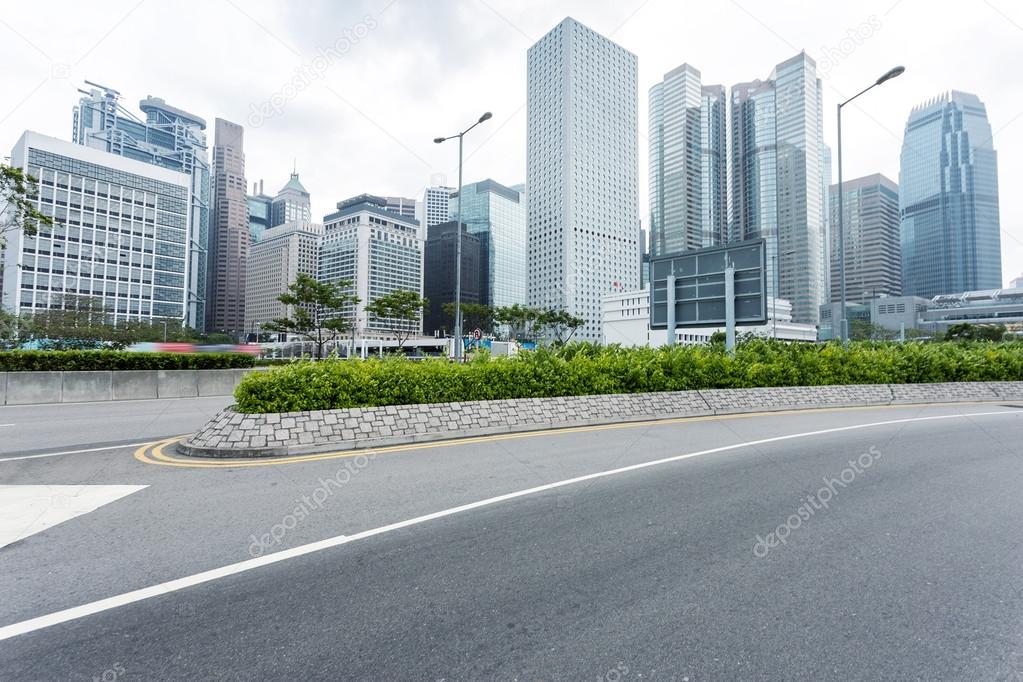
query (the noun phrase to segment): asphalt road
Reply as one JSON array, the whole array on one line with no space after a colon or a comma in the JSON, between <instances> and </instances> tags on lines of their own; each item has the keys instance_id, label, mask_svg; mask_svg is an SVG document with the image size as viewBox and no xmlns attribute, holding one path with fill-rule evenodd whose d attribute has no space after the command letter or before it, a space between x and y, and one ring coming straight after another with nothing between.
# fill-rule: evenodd
<instances>
[{"instance_id":1,"label":"asphalt road","mask_svg":"<svg viewBox=\"0 0 1023 682\"><path fill-rule=\"evenodd\" d=\"M130 448L0 463L2 484L146 485L138 491L0 549L0 680L71 679L679 679L1023 679L1023 409L985 404L807 412L592 429L437 445L307 462L193 467L143 464Z\"/></svg>"},{"instance_id":2,"label":"asphalt road","mask_svg":"<svg viewBox=\"0 0 1023 682\"><path fill-rule=\"evenodd\" d=\"M79 449L180 435L194 431L219 410L233 403L232 396L201 398L95 402L91 403L0 406L0 457L48 452L58 449Z\"/></svg>"}]
</instances>

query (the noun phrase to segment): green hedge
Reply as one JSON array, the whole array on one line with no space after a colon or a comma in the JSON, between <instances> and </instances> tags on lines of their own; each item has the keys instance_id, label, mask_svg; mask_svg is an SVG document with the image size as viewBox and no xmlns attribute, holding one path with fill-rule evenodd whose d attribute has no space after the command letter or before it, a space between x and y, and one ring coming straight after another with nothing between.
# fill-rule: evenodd
<instances>
[{"instance_id":1,"label":"green hedge","mask_svg":"<svg viewBox=\"0 0 1023 682\"><path fill-rule=\"evenodd\" d=\"M254 366L255 360L251 355L234 353L148 353L106 350L71 350L67 351L12 351L0 352L0 371L65 371L106 370L148 370L248 368Z\"/></svg>"},{"instance_id":2,"label":"green hedge","mask_svg":"<svg viewBox=\"0 0 1023 682\"><path fill-rule=\"evenodd\" d=\"M336 360L297 363L246 376L234 392L240 411L250 413L279 412L420 403L741 387L963 381L1023 380L1023 343L934 343L930 344L858 342L845 349L840 344L790 344L768 340L752 340L738 346L734 357L715 346L679 346L661 349L604 347L576 343L558 351L540 350L509 359L482 359L458 366L442 360Z\"/></svg>"}]
</instances>

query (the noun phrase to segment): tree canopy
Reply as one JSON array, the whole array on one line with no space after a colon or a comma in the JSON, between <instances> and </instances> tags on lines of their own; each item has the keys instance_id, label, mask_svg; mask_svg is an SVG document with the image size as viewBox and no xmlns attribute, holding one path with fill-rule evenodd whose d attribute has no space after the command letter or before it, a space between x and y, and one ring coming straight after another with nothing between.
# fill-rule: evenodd
<instances>
[{"instance_id":1,"label":"tree canopy","mask_svg":"<svg viewBox=\"0 0 1023 682\"><path fill-rule=\"evenodd\" d=\"M345 307L358 305L360 298L347 292L352 282L344 281L335 283L321 282L306 274L299 274L295 282L290 284L287 291L278 296L278 301L292 308L290 317L277 318L263 325L262 330L267 331L298 335L316 344L316 359L322 358L324 346L350 330L352 326L351 320L341 314Z\"/></svg>"}]
</instances>

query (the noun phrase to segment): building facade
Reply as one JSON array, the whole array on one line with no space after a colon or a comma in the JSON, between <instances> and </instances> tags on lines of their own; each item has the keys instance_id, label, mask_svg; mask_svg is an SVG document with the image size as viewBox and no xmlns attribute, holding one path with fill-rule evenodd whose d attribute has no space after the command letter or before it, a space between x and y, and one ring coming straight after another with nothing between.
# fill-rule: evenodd
<instances>
[{"instance_id":1,"label":"building facade","mask_svg":"<svg viewBox=\"0 0 1023 682\"><path fill-rule=\"evenodd\" d=\"M300 182L298 173L293 170L286 184L271 201L271 228L289 222L309 222L311 217L311 201L309 193Z\"/></svg>"},{"instance_id":2,"label":"building facade","mask_svg":"<svg viewBox=\"0 0 1023 682\"><path fill-rule=\"evenodd\" d=\"M184 321L189 326L203 331L206 317L207 254L210 213L210 170L205 130L206 124L202 118L167 104L163 99L148 96L138 104L146 119L141 119L120 105L120 92L89 82L92 88L74 109L72 141L77 144L187 174L191 177L188 229L188 301Z\"/></svg>"},{"instance_id":3,"label":"building facade","mask_svg":"<svg viewBox=\"0 0 1023 682\"><path fill-rule=\"evenodd\" d=\"M619 344L626 347L643 346L657 347L666 345L666 330L650 330L650 317L649 288L614 294L602 298L602 344ZM749 333L766 338L811 342L817 340L817 330L814 325L792 322L791 306L787 301L772 299L768 304L768 322L763 325L737 327L739 333ZM681 345L703 344L709 343L713 334L725 331L723 327L710 327L676 328L675 333L675 343Z\"/></svg>"},{"instance_id":4,"label":"building facade","mask_svg":"<svg viewBox=\"0 0 1023 682\"><path fill-rule=\"evenodd\" d=\"M688 64L683 64L665 75L662 81L651 88L649 95L649 176L651 248L653 257L662 256L700 247L703 243L702 176L702 92L700 71Z\"/></svg>"},{"instance_id":5,"label":"building facade","mask_svg":"<svg viewBox=\"0 0 1023 682\"><path fill-rule=\"evenodd\" d=\"M330 282L351 282L350 291L360 298L359 305L349 305L337 314L353 319L356 337L382 337L389 333L391 321L378 319L366 312L366 305L398 289L411 290L423 295L423 242L418 221L388 211L386 198L364 194L337 203L338 211L324 217L324 230L319 257L318 280ZM412 331L422 333L421 319Z\"/></svg>"},{"instance_id":6,"label":"building facade","mask_svg":"<svg viewBox=\"0 0 1023 682\"><path fill-rule=\"evenodd\" d=\"M527 50L527 153L528 221L528 302L531 307L563 309L585 321L574 338L589 341L600 341L601 297L612 292L639 288L639 245L637 87L637 56L568 17Z\"/></svg>"},{"instance_id":7,"label":"building facade","mask_svg":"<svg viewBox=\"0 0 1023 682\"><path fill-rule=\"evenodd\" d=\"M736 84L731 90L729 134L729 242L764 237L767 243L768 292L792 303L794 321L815 325L819 318L819 308L827 297L827 223L825 212L827 197L827 151L823 139L822 90L814 60L803 52L776 66L768 80Z\"/></svg>"},{"instance_id":8,"label":"building facade","mask_svg":"<svg viewBox=\"0 0 1023 682\"><path fill-rule=\"evenodd\" d=\"M477 236L480 241L480 302L495 308L527 304L527 244L528 238L525 191L523 186L508 187L490 179L465 185L460 193L455 194L451 202L451 218L454 219L455 207L461 198L461 217L468 233Z\"/></svg>"},{"instance_id":9,"label":"building facade","mask_svg":"<svg viewBox=\"0 0 1023 682\"><path fill-rule=\"evenodd\" d=\"M193 262L189 257L193 180L190 174L27 131L11 153L11 164L39 179L39 197L34 201L37 209L55 220L53 226L41 226L35 236L26 236L20 228L9 232L2 290L2 305L13 313L30 314L39 310L68 308L78 296L100 300L108 323L134 321L182 323L192 302L190 284Z\"/></svg>"},{"instance_id":10,"label":"building facade","mask_svg":"<svg viewBox=\"0 0 1023 682\"><path fill-rule=\"evenodd\" d=\"M424 295L429 301L429 306L424 314L423 329L425 335L451 335L453 328L453 318L444 312L444 304L455 302L455 293L458 232L454 220L428 227L424 253ZM481 303L481 276L483 255L480 236L469 233L463 222L461 234L461 286L460 299L463 304Z\"/></svg>"},{"instance_id":11,"label":"building facade","mask_svg":"<svg viewBox=\"0 0 1023 682\"><path fill-rule=\"evenodd\" d=\"M701 88L700 130L700 182L702 238L701 247L718 246L728 241L728 218L727 127L726 123L728 102L724 87L720 85L706 85Z\"/></svg>"},{"instance_id":12,"label":"building facade","mask_svg":"<svg viewBox=\"0 0 1023 682\"><path fill-rule=\"evenodd\" d=\"M976 95L952 90L913 109L906 125L901 156L900 173L901 242L903 294L930 297L952 291L999 288L1002 284L999 209L997 181L997 158L984 105Z\"/></svg>"},{"instance_id":13,"label":"building facade","mask_svg":"<svg viewBox=\"0 0 1023 682\"><path fill-rule=\"evenodd\" d=\"M428 229L430 226L449 221L454 207L451 197L456 192L455 188L443 186L431 186L424 189L421 213L419 220L424 229Z\"/></svg>"},{"instance_id":14,"label":"building facade","mask_svg":"<svg viewBox=\"0 0 1023 682\"><path fill-rule=\"evenodd\" d=\"M213 165L213 183L211 225L207 269L207 330L227 333L239 338L245 331L245 318L246 266L251 240L249 229L249 204L247 199L244 158L244 129L240 125L218 118L215 122Z\"/></svg>"},{"instance_id":15,"label":"building facade","mask_svg":"<svg viewBox=\"0 0 1023 682\"><path fill-rule=\"evenodd\" d=\"M384 197L386 210L403 217L418 220L417 216L418 212L418 203L415 199L411 198L396 196Z\"/></svg>"},{"instance_id":16,"label":"building facade","mask_svg":"<svg viewBox=\"0 0 1023 682\"><path fill-rule=\"evenodd\" d=\"M252 194L247 196L247 201L249 213L249 227L250 241L253 245L259 241L263 233L271 227L271 216L272 198L264 193L262 180L253 184Z\"/></svg>"},{"instance_id":17,"label":"building facade","mask_svg":"<svg viewBox=\"0 0 1023 682\"><path fill-rule=\"evenodd\" d=\"M882 174L875 174L843 182L843 196L845 257L846 301L863 302L880 295L899 296L902 292L899 227L898 186ZM837 228L831 242L831 266L830 301L838 301L841 297L838 234ZM830 189L831 224L838 225L838 185L832 185Z\"/></svg>"},{"instance_id":18,"label":"building facade","mask_svg":"<svg viewBox=\"0 0 1023 682\"><path fill-rule=\"evenodd\" d=\"M251 246L247 263L245 305L245 334L259 334L266 323L274 319L291 316L292 309L276 299L297 279L299 273L316 277L318 268L320 241L324 233L323 224L293 221L266 230L259 241Z\"/></svg>"}]
</instances>

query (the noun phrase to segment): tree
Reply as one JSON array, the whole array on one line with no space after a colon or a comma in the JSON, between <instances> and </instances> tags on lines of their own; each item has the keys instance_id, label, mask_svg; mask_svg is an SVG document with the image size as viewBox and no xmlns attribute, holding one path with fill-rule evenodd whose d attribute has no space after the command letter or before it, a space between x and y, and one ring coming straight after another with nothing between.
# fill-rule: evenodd
<instances>
[{"instance_id":1,"label":"tree","mask_svg":"<svg viewBox=\"0 0 1023 682\"><path fill-rule=\"evenodd\" d=\"M945 341L963 341L972 340L999 341L1003 340L1005 333L1005 327L1001 325L992 325L988 324L976 325L968 323L962 323L950 326L946 332L945 337Z\"/></svg>"},{"instance_id":2,"label":"tree","mask_svg":"<svg viewBox=\"0 0 1023 682\"><path fill-rule=\"evenodd\" d=\"M261 326L264 331L298 335L316 344L316 359L322 358L324 346L350 330L352 325L349 319L340 316L342 309L349 305L356 306L360 300L356 295L346 293L352 282L342 281L337 283L321 282L306 274L299 274L295 282L289 285L287 291L278 296L278 301L292 308L291 317L277 318Z\"/></svg>"},{"instance_id":3,"label":"tree","mask_svg":"<svg viewBox=\"0 0 1023 682\"><path fill-rule=\"evenodd\" d=\"M461 303L463 322L463 333L468 330L479 328L485 333L493 333L495 318L495 310L486 304L466 303ZM455 306L453 302L451 303L445 303L442 307L444 314L453 321L454 319Z\"/></svg>"},{"instance_id":4,"label":"tree","mask_svg":"<svg viewBox=\"0 0 1023 682\"><path fill-rule=\"evenodd\" d=\"M35 208L35 200L38 196L38 179L26 173L22 169L0 164L0 226L0 248L6 243L6 233L10 230L22 229L26 235L33 235L37 233L39 226L52 226L53 219Z\"/></svg>"},{"instance_id":5,"label":"tree","mask_svg":"<svg viewBox=\"0 0 1023 682\"><path fill-rule=\"evenodd\" d=\"M6 349L16 345L19 341L18 334L18 317L0 308L0 349Z\"/></svg>"},{"instance_id":6,"label":"tree","mask_svg":"<svg viewBox=\"0 0 1023 682\"><path fill-rule=\"evenodd\" d=\"M118 347L126 345L118 330L108 323L109 314L101 298L81 295L55 295L51 299L49 308L37 310L20 318L19 335L22 340L36 339L43 348L59 350L95 348L105 343Z\"/></svg>"},{"instance_id":7,"label":"tree","mask_svg":"<svg viewBox=\"0 0 1023 682\"><path fill-rule=\"evenodd\" d=\"M517 304L511 306L498 308L495 312L495 320L500 323L508 325L511 339L515 339L519 337L527 338L531 340L535 338L535 326L541 315L541 311Z\"/></svg>"},{"instance_id":8,"label":"tree","mask_svg":"<svg viewBox=\"0 0 1023 682\"><path fill-rule=\"evenodd\" d=\"M585 322L582 318L576 317L564 310L549 309L539 313L536 319L536 324L543 332L544 336L551 336L555 345L563 345L569 341L575 333Z\"/></svg>"},{"instance_id":9,"label":"tree","mask_svg":"<svg viewBox=\"0 0 1023 682\"><path fill-rule=\"evenodd\" d=\"M365 307L366 311L376 317L395 337L398 342L399 352L403 349L404 344L416 329L416 324L430 303L417 292L403 289L396 289L390 293L379 297Z\"/></svg>"}]
</instances>

